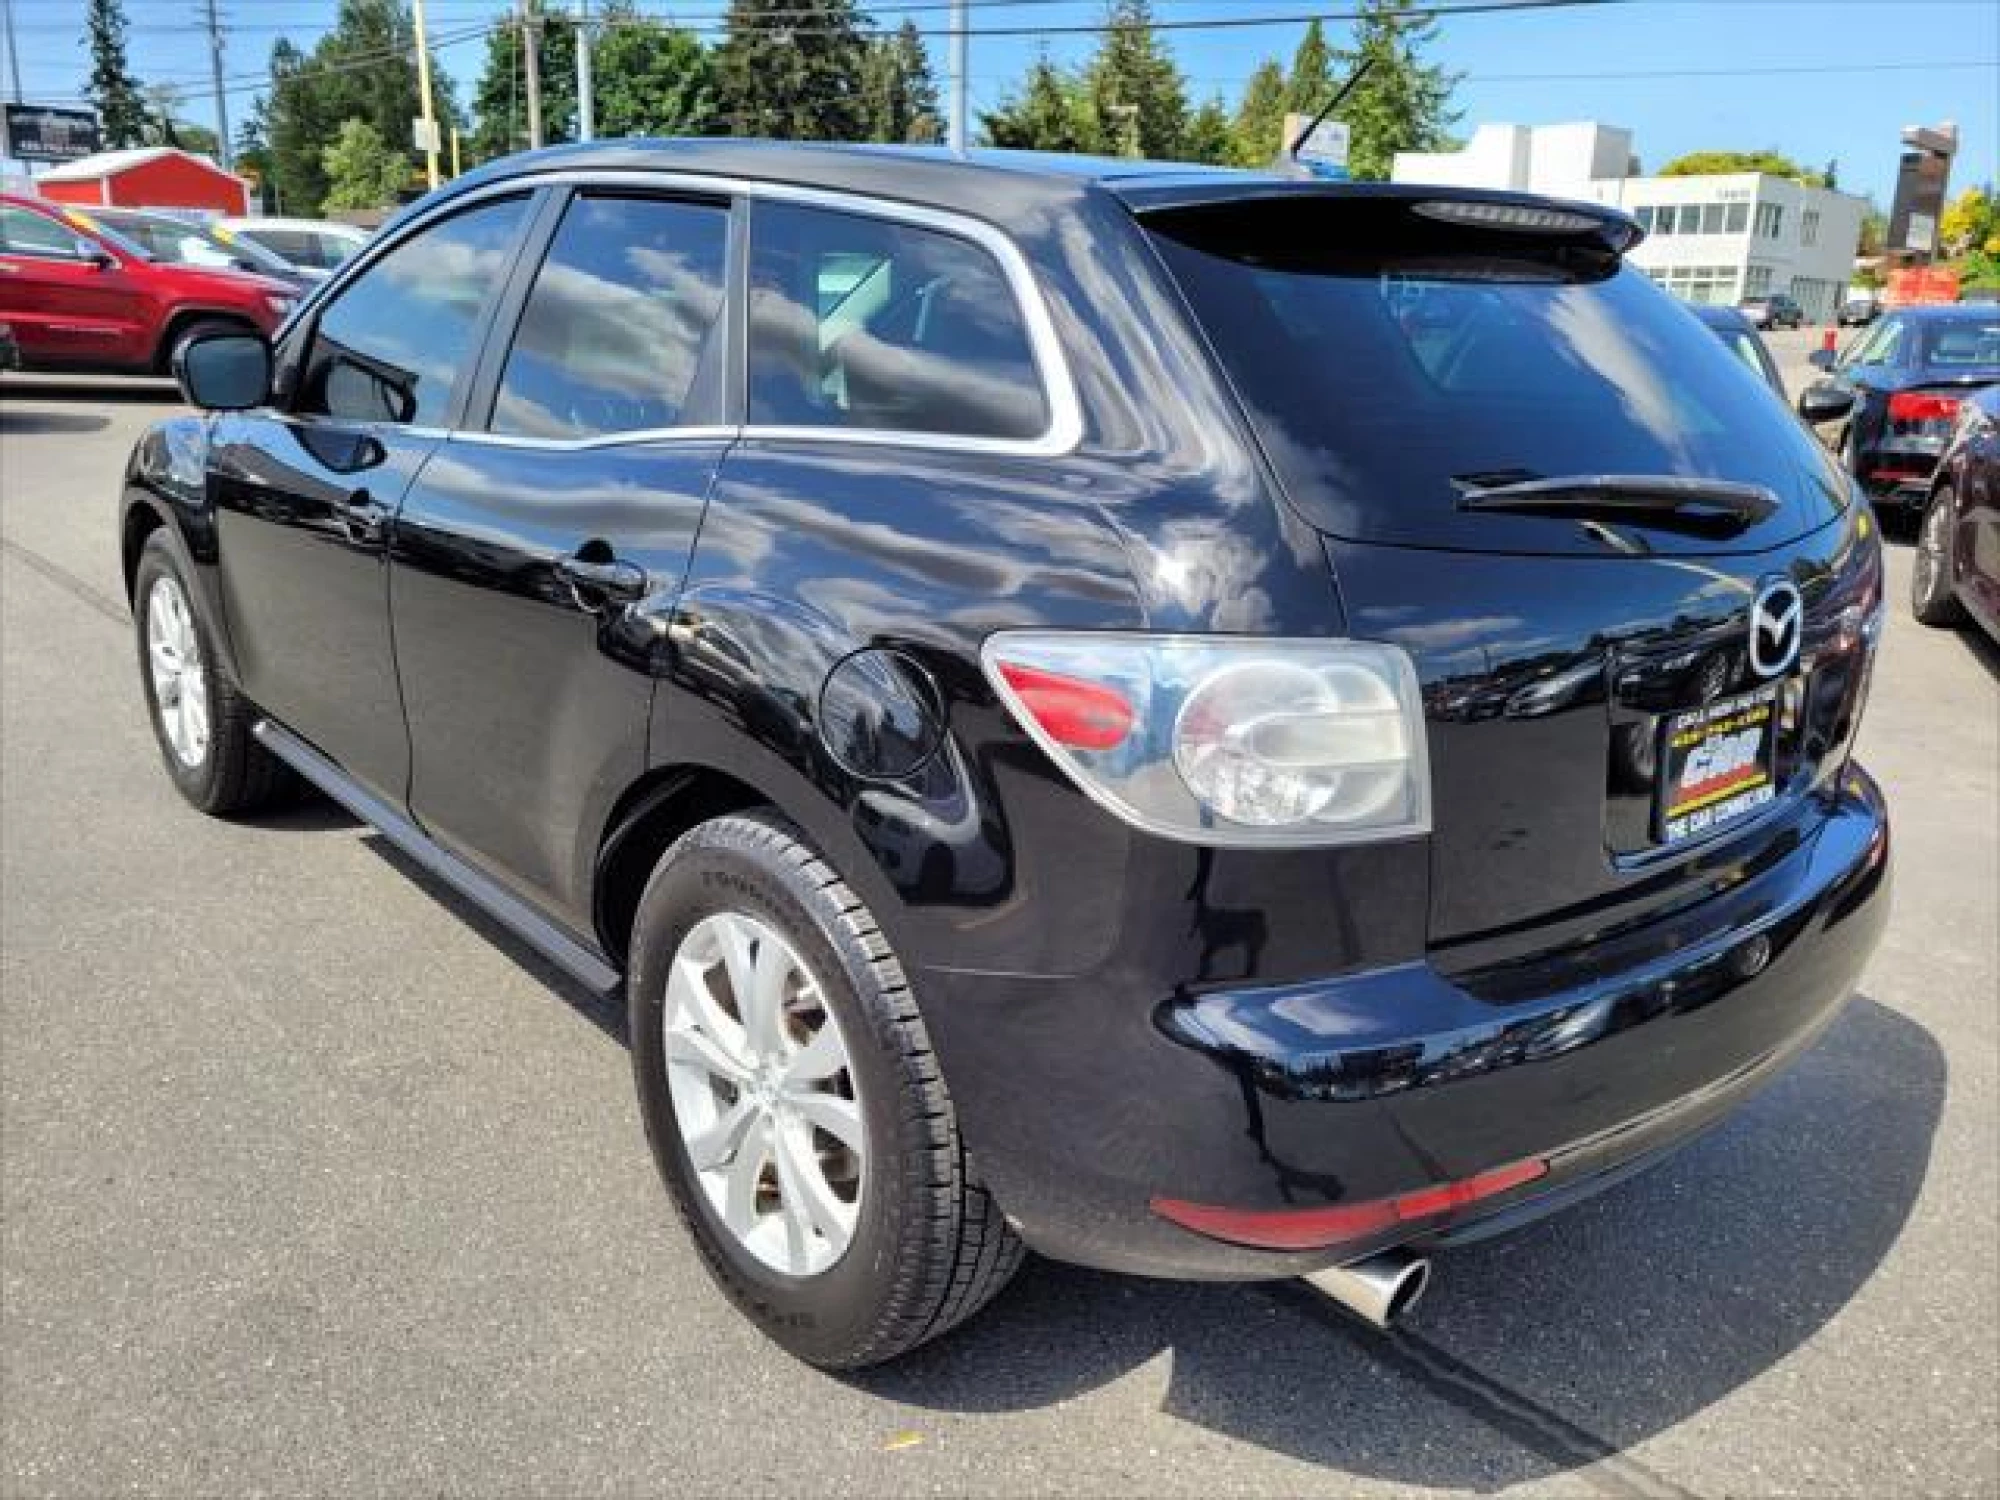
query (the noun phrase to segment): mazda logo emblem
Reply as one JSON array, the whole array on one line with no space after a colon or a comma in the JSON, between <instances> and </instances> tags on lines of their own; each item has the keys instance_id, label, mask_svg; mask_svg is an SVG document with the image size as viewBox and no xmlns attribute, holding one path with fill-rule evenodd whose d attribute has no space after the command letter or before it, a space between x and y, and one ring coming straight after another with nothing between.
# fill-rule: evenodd
<instances>
[{"instance_id":1,"label":"mazda logo emblem","mask_svg":"<svg viewBox=\"0 0 2000 1500\"><path fill-rule=\"evenodd\" d=\"M1751 607L1749 629L1749 659L1752 669L1762 678L1774 678L1790 670L1798 659L1802 646L1804 602L1798 588L1786 578L1773 578L1762 585Z\"/></svg>"}]
</instances>

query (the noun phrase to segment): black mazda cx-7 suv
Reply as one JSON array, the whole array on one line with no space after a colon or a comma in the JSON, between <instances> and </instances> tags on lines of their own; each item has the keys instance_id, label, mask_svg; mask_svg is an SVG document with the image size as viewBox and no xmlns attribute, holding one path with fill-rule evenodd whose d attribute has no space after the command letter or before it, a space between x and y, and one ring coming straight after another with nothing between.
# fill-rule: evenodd
<instances>
[{"instance_id":1,"label":"black mazda cx-7 suv","mask_svg":"<svg viewBox=\"0 0 2000 1500\"><path fill-rule=\"evenodd\" d=\"M1880 545L1853 482L1726 348L1622 259L1640 231L1617 211L1506 193L1315 183L1134 162L737 142L619 142L524 155L471 174L405 211L267 341L233 333L191 343L177 371L197 414L158 423L131 458L120 515L141 679L167 773L195 807L224 815L315 785L595 992L623 995L644 1126L671 1196L719 1285L781 1345L828 1367L887 1360L971 1315L1033 1250L1086 1265L1193 1279L1305 1276L1380 1323L1421 1291L1432 1250L1541 1216L1657 1159L1741 1102L1821 1031L1854 983L1885 921L1889 840L1882 796L1851 754L1883 611Z\"/></svg>"}]
</instances>

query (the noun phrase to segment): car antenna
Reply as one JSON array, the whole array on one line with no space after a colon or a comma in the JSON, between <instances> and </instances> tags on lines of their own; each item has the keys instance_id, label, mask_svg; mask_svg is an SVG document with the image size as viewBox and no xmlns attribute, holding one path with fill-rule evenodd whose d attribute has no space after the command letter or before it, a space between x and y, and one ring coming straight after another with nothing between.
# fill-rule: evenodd
<instances>
[{"instance_id":1,"label":"car antenna","mask_svg":"<svg viewBox=\"0 0 2000 1500\"><path fill-rule=\"evenodd\" d=\"M1371 55L1362 58L1357 68L1289 145L1287 155L1293 159L1318 127L1346 98L1372 67L1375 58Z\"/></svg>"}]
</instances>

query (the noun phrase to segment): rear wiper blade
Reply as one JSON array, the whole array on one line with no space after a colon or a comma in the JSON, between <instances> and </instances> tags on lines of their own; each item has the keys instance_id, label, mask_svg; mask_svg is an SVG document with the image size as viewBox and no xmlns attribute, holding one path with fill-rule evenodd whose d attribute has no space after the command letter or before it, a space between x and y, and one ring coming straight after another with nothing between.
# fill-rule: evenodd
<instances>
[{"instance_id":1,"label":"rear wiper blade","mask_svg":"<svg viewBox=\"0 0 2000 1500\"><path fill-rule=\"evenodd\" d=\"M1581 475L1480 484L1480 475L1454 481L1460 490L1459 510L1592 518L1620 521L1636 526L1683 530L1705 535L1735 535L1770 518L1781 508L1777 497L1766 487L1723 480L1663 475Z\"/></svg>"}]
</instances>

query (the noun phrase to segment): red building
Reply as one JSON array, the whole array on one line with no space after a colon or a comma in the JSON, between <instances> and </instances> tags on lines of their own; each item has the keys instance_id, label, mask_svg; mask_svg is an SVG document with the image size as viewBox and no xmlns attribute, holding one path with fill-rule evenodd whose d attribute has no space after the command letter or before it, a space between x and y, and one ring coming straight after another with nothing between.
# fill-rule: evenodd
<instances>
[{"instance_id":1,"label":"red building","mask_svg":"<svg viewBox=\"0 0 2000 1500\"><path fill-rule=\"evenodd\" d=\"M104 152L61 165L34 177L34 188L44 197L60 203L144 208L199 209L233 217L250 213L250 193L245 181L202 157L171 147L160 146Z\"/></svg>"}]
</instances>

